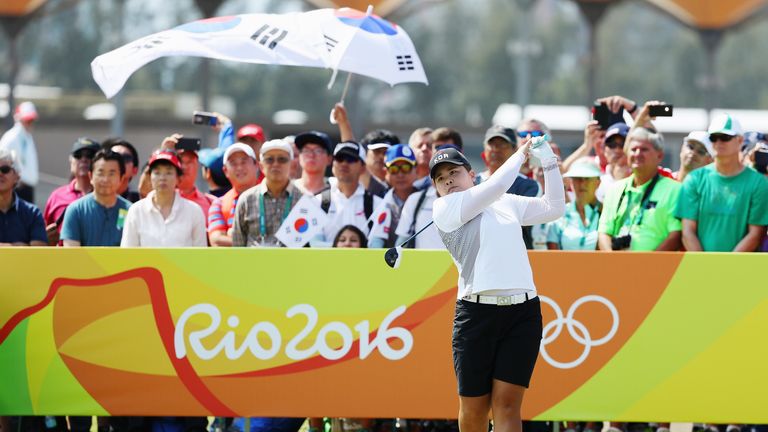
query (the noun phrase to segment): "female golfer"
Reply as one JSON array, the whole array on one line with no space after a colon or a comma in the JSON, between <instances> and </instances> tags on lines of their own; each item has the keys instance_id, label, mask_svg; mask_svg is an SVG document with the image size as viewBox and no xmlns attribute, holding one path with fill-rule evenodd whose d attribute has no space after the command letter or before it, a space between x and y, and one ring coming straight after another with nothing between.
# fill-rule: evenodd
<instances>
[{"instance_id":1,"label":"female golfer","mask_svg":"<svg viewBox=\"0 0 768 432\"><path fill-rule=\"evenodd\" d=\"M521 408L524 392L528 386L538 353L542 332L540 305L521 232L521 226L547 223L564 215L564 189L556 158L546 140L535 138L524 143L485 183L473 185L475 174L466 158L456 149L440 150L431 158L430 175L439 196L433 206L433 218L443 241L454 261L459 272L458 291L452 340L454 364L460 399L459 424L461 432L488 432L488 411L492 410L495 432L522 431ZM541 164L545 173L545 193L540 199L507 194L529 152L534 162Z\"/></svg>"}]
</instances>

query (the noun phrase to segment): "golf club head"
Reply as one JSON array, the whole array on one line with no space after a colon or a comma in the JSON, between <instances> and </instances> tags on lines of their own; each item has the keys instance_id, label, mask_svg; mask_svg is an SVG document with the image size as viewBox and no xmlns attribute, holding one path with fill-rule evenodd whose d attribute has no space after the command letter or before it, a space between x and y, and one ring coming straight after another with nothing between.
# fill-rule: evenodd
<instances>
[{"instance_id":1,"label":"golf club head","mask_svg":"<svg viewBox=\"0 0 768 432\"><path fill-rule=\"evenodd\" d=\"M394 247L387 250L384 257L386 263L392 268L396 269L400 266L401 256L402 247Z\"/></svg>"}]
</instances>

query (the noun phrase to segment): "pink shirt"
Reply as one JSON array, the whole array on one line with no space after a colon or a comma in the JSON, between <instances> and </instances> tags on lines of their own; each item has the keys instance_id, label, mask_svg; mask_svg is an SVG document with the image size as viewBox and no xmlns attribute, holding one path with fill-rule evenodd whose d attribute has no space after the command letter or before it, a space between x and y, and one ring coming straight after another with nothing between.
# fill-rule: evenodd
<instances>
[{"instance_id":1,"label":"pink shirt","mask_svg":"<svg viewBox=\"0 0 768 432\"><path fill-rule=\"evenodd\" d=\"M75 188L76 181L72 180L69 184L64 185L54 190L48 198L43 214L46 226L58 221L57 231L60 232L62 224L64 212L69 205L76 200L85 195L82 191L77 191Z\"/></svg>"}]
</instances>

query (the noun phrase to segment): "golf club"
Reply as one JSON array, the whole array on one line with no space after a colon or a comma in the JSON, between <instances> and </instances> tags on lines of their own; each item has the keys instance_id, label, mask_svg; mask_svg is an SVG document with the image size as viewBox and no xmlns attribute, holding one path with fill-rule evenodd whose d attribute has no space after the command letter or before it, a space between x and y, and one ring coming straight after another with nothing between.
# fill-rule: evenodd
<instances>
[{"instance_id":1,"label":"golf club","mask_svg":"<svg viewBox=\"0 0 768 432\"><path fill-rule=\"evenodd\" d=\"M434 221L431 221L414 234L397 246L387 250L384 257L386 263L392 268L398 268L400 263L401 257L402 246L405 245L434 223Z\"/></svg>"}]
</instances>

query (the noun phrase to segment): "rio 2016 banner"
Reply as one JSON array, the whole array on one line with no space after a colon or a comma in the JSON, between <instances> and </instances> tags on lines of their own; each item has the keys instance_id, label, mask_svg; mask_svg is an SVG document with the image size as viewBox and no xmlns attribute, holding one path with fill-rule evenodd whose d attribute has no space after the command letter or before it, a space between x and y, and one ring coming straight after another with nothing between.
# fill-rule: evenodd
<instances>
[{"instance_id":1,"label":"rio 2016 banner","mask_svg":"<svg viewBox=\"0 0 768 432\"><path fill-rule=\"evenodd\" d=\"M451 357L451 329L458 276L447 252L405 250L402 266L394 271L384 264L381 250L193 249L38 249L0 248L0 384L0 415L173 415L456 418L457 395ZM676 421L768 423L764 392L768 384L768 291L762 275L768 256L757 254L673 254L531 252L530 257L541 302L544 327L539 360L524 405L524 418L559 420Z\"/></svg>"}]
</instances>

